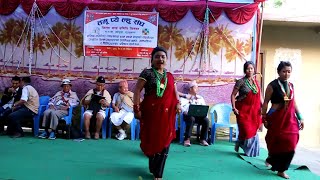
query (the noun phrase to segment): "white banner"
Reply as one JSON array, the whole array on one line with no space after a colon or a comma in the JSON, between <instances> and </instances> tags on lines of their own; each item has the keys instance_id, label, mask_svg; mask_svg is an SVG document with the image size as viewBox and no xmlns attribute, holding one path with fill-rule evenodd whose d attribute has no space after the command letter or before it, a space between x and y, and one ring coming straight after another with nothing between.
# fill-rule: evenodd
<instances>
[{"instance_id":1,"label":"white banner","mask_svg":"<svg viewBox=\"0 0 320 180\"><path fill-rule=\"evenodd\" d=\"M158 28L158 12L129 12L107 11L95 11L87 10L85 14L84 33L84 48L85 56L109 56L132 57L149 57L153 48L157 46Z\"/></svg>"}]
</instances>

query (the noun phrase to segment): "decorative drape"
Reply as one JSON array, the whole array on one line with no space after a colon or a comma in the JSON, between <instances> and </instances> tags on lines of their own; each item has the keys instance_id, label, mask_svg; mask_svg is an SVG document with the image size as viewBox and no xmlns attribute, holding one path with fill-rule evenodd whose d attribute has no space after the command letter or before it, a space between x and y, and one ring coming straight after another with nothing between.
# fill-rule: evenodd
<instances>
[{"instance_id":1,"label":"decorative drape","mask_svg":"<svg viewBox=\"0 0 320 180\"><path fill-rule=\"evenodd\" d=\"M228 8L224 9L229 19L233 22L237 24L244 24L249 21L253 17L255 13L258 8L257 4L253 4L245 6L245 8Z\"/></svg>"},{"instance_id":2,"label":"decorative drape","mask_svg":"<svg viewBox=\"0 0 320 180\"><path fill-rule=\"evenodd\" d=\"M20 0L9 0L11 1L5 0L0 0L0 14L3 15L8 15L15 11L15 9L19 6L20 2Z\"/></svg>"},{"instance_id":3,"label":"decorative drape","mask_svg":"<svg viewBox=\"0 0 320 180\"><path fill-rule=\"evenodd\" d=\"M176 22L182 19L187 13L189 9L197 20L203 22L204 16L206 9L206 2L202 0L195 2L177 2L162 0L87 0L37 0L36 2L43 15L47 14L51 7L54 7L58 14L68 19L72 19L78 17L86 7L91 10L136 11L152 11L155 9L159 14L162 19L168 22ZM210 22L212 22L222 14L223 10L231 21L237 24L244 24L250 20L254 15L255 12L258 8L259 3L265 0L255 0L255 3L250 4L230 3L208 2L208 7L212 14L210 17ZM0 0L0 15L8 15L14 12L17 7L21 5L24 11L28 14L30 13L34 0ZM211 18L213 14L214 18Z\"/></svg>"}]
</instances>

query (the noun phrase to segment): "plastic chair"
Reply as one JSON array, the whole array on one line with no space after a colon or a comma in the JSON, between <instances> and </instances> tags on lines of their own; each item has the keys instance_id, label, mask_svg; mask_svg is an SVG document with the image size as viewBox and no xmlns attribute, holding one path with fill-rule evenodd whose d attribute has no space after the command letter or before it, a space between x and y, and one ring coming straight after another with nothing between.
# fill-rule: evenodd
<instances>
[{"instance_id":1,"label":"plastic chair","mask_svg":"<svg viewBox=\"0 0 320 180\"><path fill-rule=\"evenodd\" d=\"M106 116L102 123L102 139L106 139L107 127L107 121L109 114L110 108L106 108L105 111L106 112ZM80 124L81 132L83 131L84 121L84 116L83 116L85 109L83 105L81 108L81 120Z\"/></svg>"},{"instance_id":2,"label":"plastic chair","mask_svg":"<svg viewBox=\"0 0 320 180\"><path fill-rule=\"evenodd\" d=\"M139 138L140 132L140 121L137 119L135 117L131 123L131 139L136 140L140 139ZM132 131L132 129L135 129L135 131Z\"/></svg>"},{"instance_id":3,"label":"plastic chair","mask_svg":"<svg viewBox=\"0 0 320 180\"><path fill-rule=\"evenodd\" d=\"M179 115L177 113L176 120L176 129L178 128L177 126L178 122L178 118L180 117L180 135L179 140L182 145L184 142L184 137L186 126L186 124L183 117L184 117L183 114L184 113L180 113ZM200 133L200 125L196 123L193 125L197 125L197 139L201 138L200 137L199 135Z\"/></svg>"},{"instance_id":4,"label":"plastic chair","mask_svg":"<svg viewBox=\"0 0 320 180\"><path fill-rule=\"evenodd\" d=\"M134 118L130 125L131 127L131 136L131 140L137 140L139 139L140 131L140 121L138 119ZM178 114L176 117L175 129L178 130ZM132 131L134 129L136 130Z\"/></svg>"},{"instance_id":5,"label":"plastic chair","mask_svg":"<svg viewBox=\"0 0 320 180\"><path fill-rule=\"evenodd\" d=\"M135 140L139 138L140 126L140 121L135 118L134 117L131 123L130 122L131 134L131 140ZM112 122L109 117L108 122L108 138L111 138L112 132L113 123ZM113 112L113 108L110 108L110 116Z\"/></svg>"},{"instance_id":6,"label":"plastic chair","mask_svg":"<svg viewBox=\"0 0 320 180\"><path fill-rule=\"evenodd\" d=\"M43 113L46 109L47 106L49 102L50 97L48 96L40 96L39 99L39 105L38 114L37 114L33 117L34 123L33 132L34 130L34 136L37 137L39 133L40 118Z\"/></svg>"},{"instance_id":7,"label":"plastic chair","mask_svg":"<svg viewBox=\"0 0 320 180\"><path fill-rule=\"evenodd\" d=\"M70 126L72 123L73 109L75 107L70 107L68 111L68 115L63 117L63 118L60 119L63 120L66 122L67 123L65 124Z\"/></svg>"},{"instance_id":8,"label":"plastic chair","mask_svg":"<svg viewBox=\"0 0 320 180\"><path fill-rule=\"evenodd\" d=\"M65 121L66 125L68 139L70 139L70 129L72 124L73 108L75 107L70 107L68 111L68 115L65 116L60 119L64 121ZM49 105L47 105L46 110L49 108Z\"/></svg>"},{"instance_id":9,"label":"plastic chair","mask_svg":"<svg viewBox=\"0 0 320 180\"><path fill-rule=\"evenodd\" d=\"M216 136L216 128L223 127L229 127L229 142L232 142L232 136L233 128L235 128L236 132L236 138L238 138L238 128L237 124L230 124L230 115L232 111L232 109L231 105L223 103L219 104L218 104L212 107L210 111L211 117L212 126L211 131L211 143L214 144ZM215 112L217 116L217 120L215 122L215 114L214 114Z\"/></svg>"}]
</instances>

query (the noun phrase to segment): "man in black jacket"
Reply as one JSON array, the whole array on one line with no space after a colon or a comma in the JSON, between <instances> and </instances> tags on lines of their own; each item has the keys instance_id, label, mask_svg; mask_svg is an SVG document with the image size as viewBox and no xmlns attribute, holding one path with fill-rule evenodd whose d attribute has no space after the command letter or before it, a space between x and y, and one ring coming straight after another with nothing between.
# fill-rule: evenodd
<instances>
[{"instance_id":1,"label":"man in black jacket","mask_svg":"<svg viewBox=\"0 0 320 180\"><path fill-rule=\"evenodd\" d=\"M13 86L5 88L5 90L1 99L0 106L0 132L3 132L4 130L4 126L6 117L12 112L12 109L11 109L14 103L20 100L22 93L22 89L20 86L20 79L18 76L14 76L11 81Z\"/></svg>"}]
</instances>

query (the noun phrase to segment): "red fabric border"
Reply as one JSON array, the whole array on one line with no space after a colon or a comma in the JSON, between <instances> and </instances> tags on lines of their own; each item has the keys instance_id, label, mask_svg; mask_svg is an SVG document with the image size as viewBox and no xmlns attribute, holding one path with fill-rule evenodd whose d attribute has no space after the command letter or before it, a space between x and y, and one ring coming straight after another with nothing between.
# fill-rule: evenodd
<instances>
[{"instance_id":1,"label":"red fabric border","mask_svg":"<svg viewBox=\"0 0 320 180\"><path fill-rule=\"evenodd\" d=\"M198 21L203 21L206 8L206 2L203 0L196 2L174 2L166 0L94 0L96 1L88 0L37 0L37 4L43 15L47 14L51 7L54 7L58 14L68 19L71 19L79 16L87 7L91 10L97 10L142 11L152 12L155 8L159 12L159 16L164 20L168 22L176 22L182 19L187 13L190 10L194 16ZM259 3L265 0L255 0L255 3L251 4L230 3L208 2L208 7L211 11L214 17L213 19L210 13L210 22L212 22L220 16L223 10L225 12L231 21L237 24L244 24L250 20L254 15L255 12L258 8ZM21 4L24 11L28 14L30 13L34 0L0 0L0 15L8 15L14 12L17 7Z\"/></svg>"},{"instance_id":2,"label":"red fabric border","mask_svg":"<svg viewBox=\"0 0 320 180\"><path fill-rule=\"evenodd\" d=\"M19 6L20 2L20 0L0 0L0 14L3 15L8 15L14 12L17 7Z\"/></svg>"}]
</instances>

